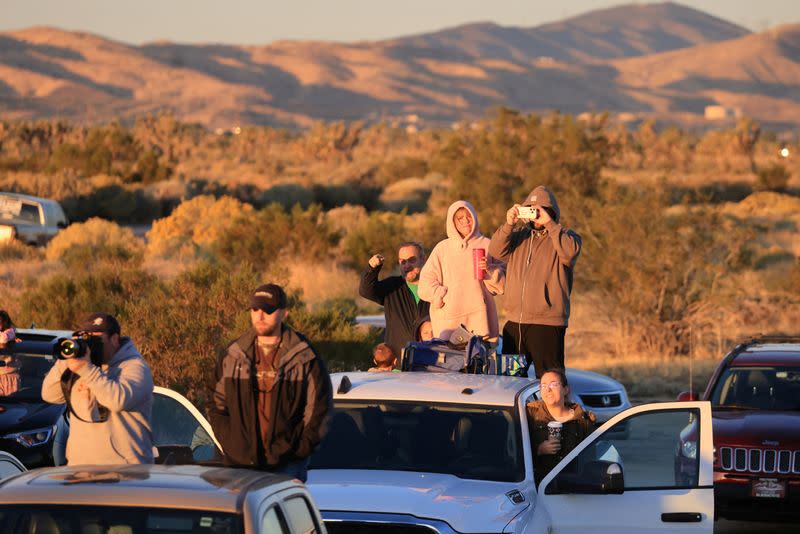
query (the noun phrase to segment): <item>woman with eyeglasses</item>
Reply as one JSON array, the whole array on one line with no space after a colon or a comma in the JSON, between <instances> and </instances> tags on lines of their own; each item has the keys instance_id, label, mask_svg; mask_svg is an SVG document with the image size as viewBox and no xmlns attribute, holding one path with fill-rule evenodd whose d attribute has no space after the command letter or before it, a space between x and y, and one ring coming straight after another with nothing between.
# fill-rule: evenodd
<instances>
[{"instance_id":1,"label":"woman with eyeglasses","mask_svg":"<svg viewBox=\"0 0 800 534\"><path fill-rule=\"evenodd\" d=\"M540 390L541 400L529 402L526 407L534 457L534 475L537 486L546 475L573 449L593 431L596 418L592 412L584 411L580 405L570 401L568 381L564 371L560 369L551 369L543 373L540 382ZM552 422L561 423L560 440L548 426Z\"/></svg>"}]
</instances>

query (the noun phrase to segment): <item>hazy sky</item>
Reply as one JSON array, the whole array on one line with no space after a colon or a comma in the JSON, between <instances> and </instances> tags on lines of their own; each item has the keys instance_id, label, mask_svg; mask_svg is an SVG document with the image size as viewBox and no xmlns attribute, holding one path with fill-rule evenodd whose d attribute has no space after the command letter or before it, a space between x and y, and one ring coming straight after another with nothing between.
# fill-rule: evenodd
<instances>
[{"instance_id":1,"label":"hazy sky","mask_svg":"<svg viewBox=\"0 0 800 534\"><path fill-rule=\"evenodd\" d=\"M599 0L345 0L0 0L0 31L43 25L91 32L134 44L163 39L186 43L211 42L246 44L263 44L280 39L306 39L343 41L372 40L436 30L469 22L492 21L503 25L531 26L626 2ZM800 0L683 0L683 4L696 8L757 31L779 24L800 22Z\"/></svg>"}]
</instances>

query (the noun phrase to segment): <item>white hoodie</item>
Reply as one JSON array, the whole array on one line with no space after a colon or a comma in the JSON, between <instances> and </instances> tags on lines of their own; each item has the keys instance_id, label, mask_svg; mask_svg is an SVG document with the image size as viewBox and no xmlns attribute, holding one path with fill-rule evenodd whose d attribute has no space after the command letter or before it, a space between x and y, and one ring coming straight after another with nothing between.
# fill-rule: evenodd
<instances>
[{"instance_id":1,"label":"white hoodie","mask_svg":"<svg viewBox=\"0 0 800 534\"><path fill-rule=\"evenodd\" d=\"M153 463L151 414L153 402L153 380L149 367L129 338L122 338L122 344L109 363L98 367L88 362L78 373L79 377L72 387L71 400L75 414L71 414L66 454L69 465ZM45 377L42 388L42 399L52 404L64 404L65 400L61 386L61 376L67 368L66 360L58 360ZM98 403L109 410L107 421L101 421Z\"/></svg>"},{"instance_id":2,"label":"white hoodie","mask_svg":"<svg viewBox=\"0 0 800 534\"><path fill-rule=\"evenodd\" d=\"M496 338L499 334L497 311L492 294L501 293L505 279L505 265L489 256L488 251L490 240L481 234L475 209L468 201L458 200L449 207L446 222L447 238L435 246L420 273L419 297L431 303L430 314L434 336L447 339L452 331L462 324L469 330L478 335ZM473 270L473 251L476 247L485 249L489 272L486 280L475 280ZM456 212L463 207L472 214L473 226L470 233L464 237L460 235L453 220Z\"/></svg>"}]
</instances>

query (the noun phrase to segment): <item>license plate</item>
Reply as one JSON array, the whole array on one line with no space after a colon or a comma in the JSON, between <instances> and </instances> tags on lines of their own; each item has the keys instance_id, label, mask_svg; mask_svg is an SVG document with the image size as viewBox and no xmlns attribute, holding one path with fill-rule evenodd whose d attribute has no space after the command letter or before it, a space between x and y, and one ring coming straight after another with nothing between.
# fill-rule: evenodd
<instances>
[{"instance_id":1,"label":"license plate","mask_svg":"<svg viewBox=\"0 0 800 534\"><path fill-rule=\"evenodd\" d=\"M751 496L762 498L784 498L786 494L786 487L785 482L777 479L760 479L753 481Z\"/></svg>"}]
</instances>

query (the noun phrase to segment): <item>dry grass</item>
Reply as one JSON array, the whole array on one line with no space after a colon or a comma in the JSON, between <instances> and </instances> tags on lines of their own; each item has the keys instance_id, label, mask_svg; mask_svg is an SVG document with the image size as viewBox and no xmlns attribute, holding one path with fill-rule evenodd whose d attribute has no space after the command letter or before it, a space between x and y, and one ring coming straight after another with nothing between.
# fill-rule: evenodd
<instances>
[{"instance_id":1,"label":"dry grass","mask_svg":"<svg viewBox=\"0 0 800 534\"><path fill-rule=\"evenodd\" d=\"M338 266L331 262L321 264L304 262L297 262L292 264L288 274L290 288L302 290L302 298L311 310L319 309L327 301L343 298L352 299L357 297L359 280L358 275L351 271Z\"/></svg>"}]
</instances>

